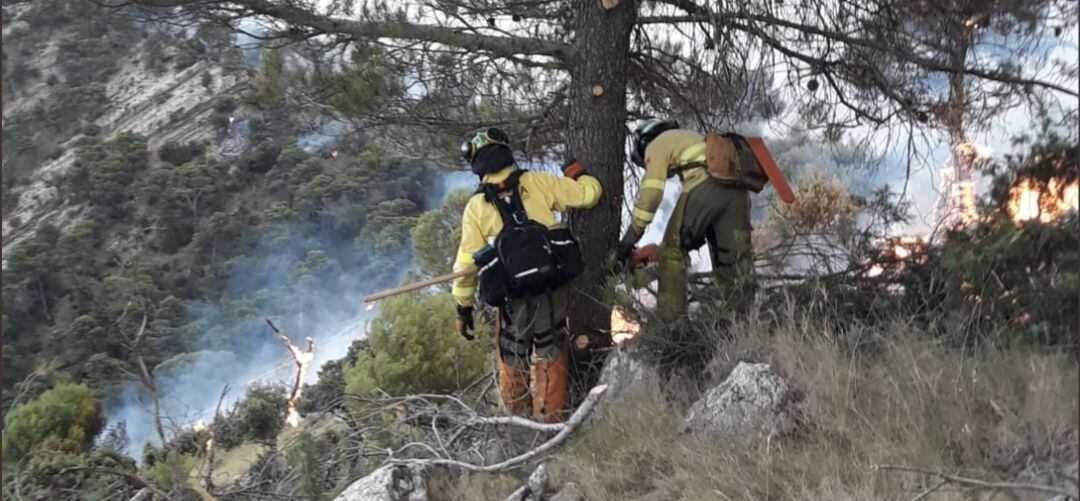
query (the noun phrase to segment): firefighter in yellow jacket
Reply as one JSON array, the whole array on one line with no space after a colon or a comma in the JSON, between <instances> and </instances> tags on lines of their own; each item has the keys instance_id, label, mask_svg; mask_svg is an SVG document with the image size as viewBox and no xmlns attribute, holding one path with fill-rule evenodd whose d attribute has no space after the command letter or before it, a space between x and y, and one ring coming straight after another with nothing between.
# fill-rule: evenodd
<instances>
[{"instance_id":1,"label":"firefighter in yellow jacket","mask_svg":"<svg viewBox=\"0 0 1080 501\"><path fill-rule=\"evenodd\" d=\"M736 267L748 254L750 239L750 201L748 189L726 184L709 175L706 164L706 142L703 135L680 128L675 121L650 120L644 123L633 133L634 149L632 156L634 163L646 169L632 213L631 223L619 245L617 252L620 260L626 261L653 218L662 200L667 177L679 176L682 190L666 228L660 250L657 311L662 318L674 318L685 312L685 287L689 253L707 242L714 271L721 280L733 280Z\"/></svg>"},{"instance_id":2,"label":"firefighter in yellow jacket","mask_svg":"<svg viewBox=\"0 0 1080 501\"><path fill-rule=\"evenodd\" d=\"M566 324L568 285L562 284L545 293L511 299L500 310L500 323L497 341L498 378L501 409L505 412L521 415L531 414L537 420L556 423L564 418L568 358ZM599 202L601 187L597 179L588 175L576 162L564 169L565 177L544 173L517 170L507 136L503 131L494 128L477 134L462 144L462 155L470 164L473 172L481 178L481 188L500 185L512 179L516 184L517 199L528 219L549 228L556 227L555 214L570 208L591 208ZM476 270L474 255L494 244L504 225L503 209L490 201L479 191L466 204L462 219L462 234L453 271ZM469 329L474 327L473 314L477 285L477 274L469 274L454 281L452 293L457 304L457 331L467 337Z\"/></svg>"}]
</instances>

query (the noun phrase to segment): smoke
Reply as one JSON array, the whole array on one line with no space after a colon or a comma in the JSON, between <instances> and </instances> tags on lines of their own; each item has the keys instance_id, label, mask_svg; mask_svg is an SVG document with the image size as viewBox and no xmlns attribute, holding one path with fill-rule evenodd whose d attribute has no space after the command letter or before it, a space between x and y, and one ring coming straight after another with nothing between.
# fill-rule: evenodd
<instances>
[{"instance_id":1,"label":"smoke","mask_svg":"<svg viewBox=\"0 0 1080 501\"><path fill-rule=\"evenodd\" d=\"M341 144L341 135L345 132L346 128L343 122L335 120L326 120L309 132L299 135L296 140L297 146L308 154L319 154L334 149L339 148Z\"/></svg>"},{"instance_id":2,"label":"smoke","mask_svg":"<svg viewBox=\"0 0 1080 501\"><path fill-rule=\"evenodd\" d=\"M361 299L364 294L398 282L412 263L411 252L378 253L367 240L342 238L336 231L281 225L267 226L254 250L233 259L231 275L219 302L188 302L187 309L194 333L187 352L156 365L155 376L167 440L198 420L211 421L223 388L228 384L231 390L222 402L222 412L231 409L255 383L292 383L295 373L292 356L263 320L268 316L298 345L309 335L315 342L315 359L305 375L305 384L316 383L321 365L345 357L352 342L366 337L368 324L378 313L365 311ZM141 382L132 381L105 399L105 409L109 427L127 435L125 454L137 459L146 444L161 445L153 420L153 400ZM430 191L444 195L465 181L452 172L424 182L439 186ZM427 208L440 206L442 199L430 198Z\"/></svg>"},{"instance_id":3,"label":"smoke","mask_svg":"<svg viewBox=\"0 0 1080 501\"><path fill-rule=\"evenodd\" d=\"M257 68L259 63L264 42L258 38L264 36L266 32L266 27L262 24L254 20L248 19L243 19L238 22L238 30L235 35L233 42L242 52L245 65L251 68Z\"/></svg>"},{"instance_id":4,"label":"smoke","mask_svg":"<svg viewBox=\"0 0 1080 501\"><path fill-rule=\"evenodd\" d=\"M257 383L292 383L295 371L291 356L262 320L262 315L253 315L239 328L230 330L242 348L228 351L209 349L181 354L157 365L155 378L167 440L197 420L211 421L226 383L231 389L222 402L222 411L228 411L243 397L247 388ZM315 339L315 357L311 367L317 369L327 362L343 358L352 342L366 336L368 323L378 312L364 312L359 302L359 294L315 310L276 320L294 343L301 343L305 335ZM105 402L107 419L110 424L125 422L129 448L124 453L137 459L146 444L161 445L153 421L153 404L150 394L141 383L131 382ZM221 342L206 334L196 343L211 347ZM317 370L306 372L304 383L313 384L317 379ZM305 291L320 296L326 296L326 290Z\"/></svg>"},{"instance_id":5,"label":"smoke","mask_svg":"<svg viewBox=\"0 0 1080 501\"><path fill-rule=\"evenodd\" d=\"M468 171L453 171L449 172L441 172L437 180L434 187L425 201L428 207L438 207L450 192L459 189L466 189L471 191L477 188L478 184L478 179L476 175Z\"/></svg>"}]
</instances>

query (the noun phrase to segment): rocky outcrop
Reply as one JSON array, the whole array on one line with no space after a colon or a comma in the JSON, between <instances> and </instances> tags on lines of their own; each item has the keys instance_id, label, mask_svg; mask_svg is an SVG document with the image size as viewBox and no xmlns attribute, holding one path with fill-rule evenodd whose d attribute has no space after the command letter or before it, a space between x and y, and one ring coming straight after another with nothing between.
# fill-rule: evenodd
<instances>
[{"instance_id":1,"label":"rocky outcrop","mask_svg":"<svg viewBox=\"0 0 1080 501\"><path fill-rule=\"evenodd\" d=\"M631 397L635 395L659 402L664 400L661 389L661 378L656 369L642 362L636 355L634 349L613 351L605 364L599 379L598 385L608 385L604 398L599 401L590 420L603 420L608 413L609 409L617 408Z\"/></svg>"},{"instance_id":2,"label":"rocky outcrop","mask_svg":"<svg viewBox=\"0 0 1080 501\"><path fill-rule=\"evenodd\" d=\"M417 465L386 465L353 483L344 491L336 497L334 501L429 501L428 483L429 468Z\"/></svg>"},{"instance_id":3,"label":"rocky outcrop","mask_svg":"<svg viewBox=\"0 0 1080 501\"><path fill-rule=\"evenodd\" d=\"M707 391L703 397L691 406L685 422L687 429L704 433L727 443L743 443L757 438L789 432L794 428L798 412L794 405L795 398L784 379L774 373L768 364L761 363L753 364L740 362L726 379L719 385Z\"/></svg>"},{"instance_id":4,"label":"rocky outcrop","mask_svg":"<svg viewBox=\"0 0 1080 501\"><path fill-rule=\"evenodd\" d=\"M155 150L166 142L213 142L216 133L210 123L213 99L220 95L236 95L246 84L247 74L227 71L203 60L181 71L168 71L158 75L144 68L140 50L136 48L117 62L117 69L104 84L108 103L93 122L101 128L103 138L109 139L127 131L147 137L149 149ZM62 195L58 187L75 162L74 146L77 136L60 145L63 151L57 158L47 160L33 170L13 191L19 196L17 205L3 215L3 249L5 254L15 245L33 234L36 229L47 223L65 229L75 222L84 211ZM5 104L4 116L9 116L13 109L29 109L48 92L42 90L23 92L22 96ZM55 60L55 44L51 40L33 60L47 57ZM54 69L44 68L43 74L54 73ZM210 77L204 82L204 74Z\"/></svg>"}]
</instances>

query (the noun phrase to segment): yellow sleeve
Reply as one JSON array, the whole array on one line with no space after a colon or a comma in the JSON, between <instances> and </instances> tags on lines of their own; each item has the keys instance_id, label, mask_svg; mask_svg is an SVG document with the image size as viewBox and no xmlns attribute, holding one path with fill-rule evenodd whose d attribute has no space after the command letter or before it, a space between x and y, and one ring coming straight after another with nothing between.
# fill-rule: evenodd
<instances>
[{"instance_id":1,"label":"yellow sleeve","mask_svg":"<svg viewBox=\"0 0 1080 501\"><path fill-rule=\"evenodd\" d=\"M457 253L453 267L454 272L465 271L471 271L467 275L455 279L452 288L452 294L457 304L461 306L474 306L477 281L476 267L473 258L473 254L481 249L486 243L479 224L479 206L476 202L479 197L473 197L467 204L463 213L461 241Z\"/></svg>"},{"instance_id":2,"label":"yellow sleeve","mask_svg":"<svg viewBox=\"0 0 1080 501\"><path fill-rule=\"evenodd\" d=\"M534 181L545 188L544 191L552 195L552 209L561 212L569 208L583 208L587 209L596 206L602 193L602 188L597 178L587 175L581 175L576 180L566 177L562 177L544 173L529 173L534 177Z\"/></svg>"},{"instance_id":3,"label":"yellow sleeve","mask_svg":"<svg viewBox=\"0 0 1080 501\"><path fill-rule=\"evenodd\" d=\"M638 198L632 213L631 228L639 234L643 233L655 216L656 211L662 202L669 165L669 159L666 151L655 141L646 148L646 170L639 189Z\"/></svg>"}]
</instances>

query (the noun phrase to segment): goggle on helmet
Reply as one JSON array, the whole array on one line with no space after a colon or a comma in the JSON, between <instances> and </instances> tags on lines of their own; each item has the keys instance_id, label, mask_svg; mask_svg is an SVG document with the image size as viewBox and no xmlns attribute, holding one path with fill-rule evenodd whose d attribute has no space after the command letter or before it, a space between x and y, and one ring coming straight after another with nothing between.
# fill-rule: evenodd
<instances>
[{"instance_id":1,"label":"goggle on helmet","mask_svg":"<svg viewBox=\"0 0 1080 501\"><path fill-rule=\"evenodd\" d=\"M472 138L468 139L461 144L461 154L464 160L471 163L473 159L480 150L485 147L494 144L501 144L509 147L509 138L505 131L497 128L490 128L485 131L481 131L475 134Z\"/></svg>"}]
</instances>

